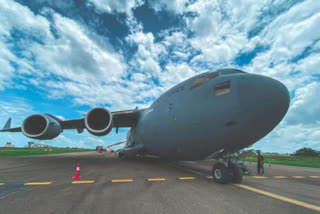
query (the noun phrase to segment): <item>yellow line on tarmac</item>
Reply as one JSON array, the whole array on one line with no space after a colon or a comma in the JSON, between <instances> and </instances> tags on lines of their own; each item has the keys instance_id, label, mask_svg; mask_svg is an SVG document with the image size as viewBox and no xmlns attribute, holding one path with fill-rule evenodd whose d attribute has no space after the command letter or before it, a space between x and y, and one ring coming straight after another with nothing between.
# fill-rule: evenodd
<instances>
[{"instance_id":1,"label":"yellow line on tarmac","mask_svg":"<svg viewBox=\"0 0 320 214\"><path fill-rule=\"evenodd\" d=\"M95 180L83 180L79 181L72 181L72 184L90 184L95 182Z\"/></svg>"},{"instance_id":2,"label":"yellow line on tarmac","mask_svg":"<svg viewBox=\"0 0 320 214\"><path fill-rule=\"evenodd\" d=\"M292 199L282 196L272 193L268 192L258 189L250 187L245 185L239 184L233 184L236 186L250 191L254 192L271 197L276 199L290 203L307 208L317 211L320 211L320 207L315 205L310 204L296 200Z\"/></svg>"},{"instance_id":3,"label":"yellow line on tarmac","mask_svg":"<svg viewBox=\"0 0 320 214\"><path fill-rule=\"evenodd\" d=\"M254 178L263 179L268 177L262 176L251 176Z\"/></svg>"},{"instance_id":4,"label":"yellow line on tarmac","mask_svg":"<svg viewBox=\"0 0 320 214\"><path fill-rule=\"evenodd\" d=\"M27 182L29 183L24 183L25 186L38 185L48 185L53 183L51 182Z\"/></svg>"},{"instance_id":5,"label":"yellow line on tarmac","mask_svg":"<svg viewBox=\"0 0 320 214\"><path fill-rule=\"evenodd\" d=\"M133 182L133 179L115 179L110 181L113 183L117 183L128 182Z\"/></svg>"},{"instance_id":6,"label":"yellow line on tarmac","mask_svg":"<svg viewBox=\"0 0 320 214\"><path fill-rule=\"evenodd\" d=\"M320 176L310 176L310 178L320 178Z\"/></svg>"},{"instance_id":7,"label":"yellow line on tarmac","mask_svg":"<svg viewBox=\"0 0 320 214\"><path fill-rule=\"evenodd\" d=\"M157 181L164 181L167 179L163 178L148 178L147 181L152 181L150 182Z\"/></svg>"},{"instance_id":8,"label":"yellow line on tarmac","mask_svg":"<svg viewBox=\"0 0 320 214\"><path fill-rule=\"evenodd\" d=\"M211 179L213 179L213 176L206 176L206 178Z\"/></svg>"},{"instance_id":9,"label":"yellow line on tarmac","mask_svg":"<svg viewBox=\"0 0 320 214\"><path fill-rule=\"evenodd\" d=\"M294 178L301 179L302 178L306 178L303 176L291 176Z\"/></svg>"},{"instance_id":10,"label":"yellow line on tarmac","mask_svg":"<svg viewBox=\"0 0 320 214\"><path fill-rule=\"evenodd\" d=\"M196 178L194 177L178 177L179 180L194 180Z\"/></svg>"},{"instance_id":11,"label":"yellow line on tarmac","mask_svg":"<svg viewBox=\"0 0 320 214\"><path fill-rule=\"evenodd\" d=\"M287 176L272 176L275 178L282 179L287 178Z\"/></svg>"}]
</instances>

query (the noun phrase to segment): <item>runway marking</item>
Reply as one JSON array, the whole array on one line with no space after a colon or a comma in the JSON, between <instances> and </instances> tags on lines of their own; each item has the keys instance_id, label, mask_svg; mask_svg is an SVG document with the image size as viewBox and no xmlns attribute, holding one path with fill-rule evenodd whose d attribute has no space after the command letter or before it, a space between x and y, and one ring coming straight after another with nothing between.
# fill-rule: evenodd
<instances>
[{"instance_id":1,"label":"runway marking","mask_svg":"<svg viewBox=\"0 0 320 214\"><path fill-rule=\"evenodd\" d=\"M311 178L320 178L320 176L308 176Z\"/></svg>"},{"instance_id":2,"label":"runway marking","mask_svg":"<svg viewBox=\"0 0 320 214\"><path fill-rule=\"evenodd\" d=\"M276 199L290 203L307 208L317 211L320 211L320 207L315 205L310 204L293 199L289 198L283 196L268 192L258 189L244 185L240 184L233 184L236 186L250 191L254 192L271 197Z\"/></svg>"},{"instance_id":3,"label":"runway marking","mask_svg":"<svg viewBox=\"0 0 320 214\"><path fill-rule=\"evenodd\" d=\"M133 179L114 179L110 181L113 183L118 183L129 182L133 182Z\"/></svg>"},{"instance_id":4,"label":"runway marking","mask_svg":"<svg viewBox=\"0 0 320 214\"><path fill-rule=\"evenodd\" d=\"M49 185L53 183L51 182L27 182L29 183L24 183L25 186L38 185Z\"/></svg>"},{"instance_id":5,"label":"runway marking","mask_svg":"<svg viewBox=\"0 0 320 214\"><path fill-rule=\"evenodd\" d=\"M304 176L291 176L294 178L299 179L306 178Z\"/></svg>"},{"instance_id":6,"label":"runway marking","mask_svg":"<svg viewBox=\"0 0 320 214\"><path fill-rule=\"evenodd\" d=\"M179 180L194 180L196 178L194 177L178 177Z\"/></svg>"},{"instance_id":7,"label":"runway marking","mask_svg":"<svg viewBox=\"0 0 320 214\"><path fill-rule=\"evenodd\" d=\"M287 176L273 176L274 178L281 179L287 178Z\"/></svg>"},{"instance_id":8,"label":"runway marking","mask_svg":"<svg viewBox=\"0 0 320 214\"><path fill-rule=\"evenodd\" d=\"M263 179L267 178L268 177L262 176L251 176L254 178Z\"/></svg>"},{"instance_id":9,"label":"runway marking","mask_svg":"<svg viewBox=\"0 0 320 214\"><path fill-rule=\"evenodd\" d=\"M213 179L213 176L206 176L206 178L211 179Z\"/></svg>"},{"instance_id":10,"label":"runway marking","mask_svg":"<svg viewBox=\"0 0 320 214\"><path fill-rule=\"evenodd\" d=\"M163 178L149 178L146 180L152 182L157 181L164 181L167 179Z\"/></svg>"},{"instance_id":11,"label":"runway marking","mask_svg":"<svg viewBox=\"0 0 320 214\"><path fill-rule=\"evenodd\" d=\"M95 180L84 180L80 181L72 181L72 184L90 184L95 183Z\"/></svg>"}]
</instances>

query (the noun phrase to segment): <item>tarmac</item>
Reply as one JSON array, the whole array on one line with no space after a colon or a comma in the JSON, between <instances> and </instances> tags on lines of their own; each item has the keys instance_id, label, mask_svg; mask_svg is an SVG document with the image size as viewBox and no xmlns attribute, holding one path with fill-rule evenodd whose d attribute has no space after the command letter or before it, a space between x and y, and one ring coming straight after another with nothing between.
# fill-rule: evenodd
<instances>
[{"instance_id":1,"label":"tarmac","mask_svg":"<svg viewBox=\"0 0 320 214\"><path fill-rule=\"evenodd\" d=\"M182 162L172 162L164 161L153 158L146 158L135 160L119 160L114 154L108 153L88 152L41 156L11 157L0 157L0 213L140 213L193 213L293 213L320 213L320 169L313 168L295 167L265 164L265 176L245 176L241 185L233 184L220 185L214 182L211 175L212 161ZM78 163L80 163L80 171L81 179L75 182L71 179ZM256 172L256 164L244 164Z\"/></svg>"}]
</instances>

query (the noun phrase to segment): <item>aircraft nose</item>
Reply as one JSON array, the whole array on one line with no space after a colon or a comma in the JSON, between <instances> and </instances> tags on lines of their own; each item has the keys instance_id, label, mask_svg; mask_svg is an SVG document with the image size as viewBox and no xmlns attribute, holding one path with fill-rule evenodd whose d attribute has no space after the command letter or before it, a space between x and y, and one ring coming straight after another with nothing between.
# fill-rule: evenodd
<instances>
[{"instance_id":1,"label":"aircraft nose","mask_svg":"<svg viewBox=\"0 0 320 214\"><path fill-rule=\"evenodd\" d=\"M286 113L289 107L290 102L290 98L288 90L284 84L279 81L272 78L260 75L247 74L247 75L243 77L239 85L240 97L240 102L243 112L250 114L250 120L257 130L257 132L264 132L268 133L282 120Z\"/></svg>"}]
</instances>

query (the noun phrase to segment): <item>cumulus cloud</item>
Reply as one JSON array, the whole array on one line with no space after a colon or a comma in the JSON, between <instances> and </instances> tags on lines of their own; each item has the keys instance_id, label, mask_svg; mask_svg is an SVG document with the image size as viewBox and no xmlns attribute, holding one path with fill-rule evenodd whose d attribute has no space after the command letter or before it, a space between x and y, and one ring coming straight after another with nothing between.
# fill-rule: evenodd
<instances>
[{"instance_id":1,"label":"cumulus cloud","mask_svg":"<svg viewBox=\"0 0 320 214\"><path fill-rule=\"evenodd\" d=\"M185 63L178 64L172 63L166 65L165 70L162 76L160 76L161 83L163 84L164 88L168 89L176 84L177 84L195 75L196 73L190 66Z\"/></svg>"},{"instance_id":2,"label":"cumulus cloud","mask_svg":"<svg viewBox=\"0 0 320 214\"><path fill-rule=\"evenodd\" d=\"M149 24L135 18L133 10L146 3L142 0L126 0L120 1L88 0L86 5L88 10L101 18L94 21L97 22L103 20L103 13L108 13L127 26L128 34L118 39L121 45L115 48L106 35L71 16L66 17L58 13L59 10L67 10L74 5L60 1L49 1L46 8L41 8L39 13L35 13L28 7L12 1L0 0L0 91L12 88L22 91L28 87L34 87L38 93L42 93L50 100L70 99L73 106L92 106L103 105L115 110L149 106L162 93L176 84L200 72L225 67L236 67L248 72L261 74L273 77L281 81L289 88L292 100L288 114L282 123L269 135L255 146L263 148L270 148L279 144L283 151L288 148L298 148L305 137L305 145L316 146L316 139L319 135L319 104L311 103L319 96L320 36L318 29L320 22L320 5L311 0L302 1L225 1L205 0L195 1L179 0L147 1L147 5L157 16L161 16L161 10L169 11L171 16L182 19L178 24L159 31L147 31L143 23ZM69 142L74 136L63 135L59 140ZM40 3L44 0L36 0Z\"/></svg>"},{"instance_id":3,"label":"cumulus cloud","mask_svg":"<svg viewBox=\"0 0 320 214\"><path fill-rule=\"evenodd\" d=\"M306 124L312 124L316 125L316 123L320 121L320 107L319 103L315 103L315 101L319 100L320 84L319 82L313 82L301 88L298 88L295 92L295 96L293 100L291 105L289 115L288 113L287 121L291 124L303 123Z\"/></svg>"},{"instance_id":4,"label":"cumulus cloud","mask_svg":"<svg viewBox=\"0 0 320 214\"><path fill-rule=\"evenodd\" d=\"M64 78L70 79L82 82L97 80L102 80L109 82L119 79L125 70L125 65L123 62L122 56L114 52L113 47L106 41L100 43L99 38L96 34L90 37L90 33L86 29L79 25L74 21L54 13L53 17L54 21L54 25L58 38L46 39L45 44L33 43L30 47L31 52L36 56L35 63L44 70L48 71L52 74L58 75Z\"/></svg>"},{"instance_id":5,"label":"cumulus cloud","mask_svg":"<svg viewBox=\"0 0 320 214\"><path fill-rule=\"evenodd\" d=\"M190 0L164 0L160 1L154 0L148 0L149 6L155 10L156 11L167 10L174 13L178 14L182 14L186 10L186 6L189 1Z\"/></svg>"},{"instance_id":6,"label":"cumulus cloud","mask_svg":"<svg viewBox=\"0 0 320 214\"><path fill-rule=\"evenodd\" d=\"M232 60L240 51L248 46L249 42L247 35L247 31L251 28L260 8L264 6L265 2L263 1L255 2L249 1L251 2L245 1L240 3L223 1L203 0L205 1L199 1L189 5L186 11L196 13L196 16L186 17L186 23L188 28L195 33L194 37L191 40L191 45L202 52L202 58L198 57L198 59L203 59L203 60L214 64L218 64ZM246 12L250 10L250 14Z\"/></svg>"},{"instance_id":7,"label":"cumulus cloud","mask_svg":"<svg viewBox=\"0 0 320 214\"><path fill-rule=\"evenodd\" d=\"M137 7L142 5L145 2L142 0L89 0L97 9L98 11L110 13L125 13L129 14L131 11L133 9Z\"/></svg>"},{"instance_id":8,"label":"cumulus cloud","mask_svg":"<svg viewBox=\"0 0 320 214\"><path fill-rule=\"evenodd\" d=\"M0 101L0 126L4 124L8 118L8 114L14 117L12 121L12 127L15 126L20 126L25 117L30 114L34 113L33 106L28 103L22 98L14 98L7 96L3 96L1 100Z\"/></svg>"},{"instance_id":9,"label":"cumulus cloud","mask_svg":"<svg viewBox=\"0 0 320 214\"><path fill-rule=\"evenodd\" d=\"M312 148L316 150L320 150L319 139L320 138L319 121L315 124L292 124L294 125L287 124L283 124L279 126L272 132L260 141L252 146L253 149L260 149L263 151L274 152L287 153L291 153L303 147L307 147Z\"/></svg>"},{"instance_id":10,"label":"cumulus cloud","mask_svg":"<svg viewBox=\"0 0 320 214\"><path fill-rule=\"evenodd\" d=\"M32 84L41 89L48 92L47 95L50 98L62 98L70 95L74 97L75 103L80 104L98 105L103 103L110 104L119 98L115 93L109 93L112 87L121 77L126 75L126 65L123 60L121 53L116 53L107 40L92 32L90 32L83 26L68 18L62 16L51 10L44 10L45 15L52 17L52 22L48 20L45 16L35 15L29 8L9 0L6 4L1 4L0 10L1 18L5 24L1 26L0 30L1 34L0 46L2 47L0 53L2 57L0 62L4 70L0 76L0 90L7 86L7 81L14 76L27 84ZM11 38L15 32L23 32L23 37L19 38L20 42L10 43ZM97 99L104 97L109 97L113 94L114 99L110 98L104 98L99 102L91 102L93 97ZM18 65L16 70L12 65L13 63ZM89 92L83 94L83 90ZM120 93L124 93L121 88ZM85 97L84 94L89 96Z\"/></svg>"}]
</instances>

